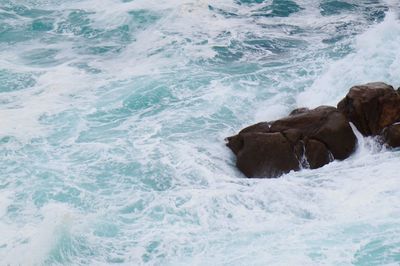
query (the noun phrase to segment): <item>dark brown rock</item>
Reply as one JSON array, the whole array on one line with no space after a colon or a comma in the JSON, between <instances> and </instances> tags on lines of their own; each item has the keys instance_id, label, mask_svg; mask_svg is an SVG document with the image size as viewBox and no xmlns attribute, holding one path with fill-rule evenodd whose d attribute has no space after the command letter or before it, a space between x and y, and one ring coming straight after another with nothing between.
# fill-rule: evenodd
<instances>
[{"instance_id":1,"label":"dark brown rock","mask_svg":"<svg viewBox=\"0 0 400 266\"><path fill-rule=\"evenodd\" d=\"M400 147L400 124L394 124L384 129L383 134L383 138L387 145L394 148L399 147Z\"/></svg>"},{"instance_id":2,"label":"dark brown rock","mask_svg":"<svg viewBox=\"0 0 400 266\"><path fill-rule=\"evenodd\" d=\"M305 113L305 112L309 111L309 108L304 108L305 107L301 108L298 108L293 110L289 115L289 116L296 115L301 113Z\"/></svg>"},{"instance_id":3,"label":"dark brown rock","mask_svg":"<svg viewBox=\"0 0 400 266\"><path fill-rule=\"evenodd\" d=\"M241 134L239 135L226 138L227 144L228 147L233 151L236 156L241 149L242 149L243 145L243 134L246 133L269 133L270 131L270 124L266 122L261 122L256 124L255 124L244 129L240 132Z\"/></svg>"},{"instance_id":4,"label":"dark brown rock","mask_svg":"<svg viewBox=\"0 0 400 266\"><path fill-rule=\"evenodd\" d=\"M312 110L309 110L304 108L295 110L287 117L271 122L265 122L256 124L246 128L241 131L237 135L227 138L227 146L234 152L237 157L237 166L247 177L275 177L293 170L298 170L303 167L316 168L320 167L328 163L333 159L338 159L342 160L351 155L355 148L356 144L356 138L345 116L334 107L322 106Z\"/></svg>"},{"instance_id":5,"label":"dark brown rock","mask_svg":"<svg viewBox=\"0 0 400 266\"><path fill-rule=\"evenodd\" d=\"M309 168L314 169L319 168L327 164L331 161L330 154L330 152L326 146L321 142L317 140L311 139L309 140L308 140L305 146L305 155L309 164Z\"/></svg>"},{"instance_id":6,"label":"dark brown rock","mask_svg":"<svg viewBox=\"0 0 400 266\"><path fill-rule=\"evenodd\" d=\"M265 177L277 177L292 170L297 170L300 168L299 163L294 153L290 142L280 133L242 133L243 141L243 147L237 156L237 166L246 176L258 178Z\"/></svg>"},{"instance_id":7,"label":"dark brown rock","mask_svg":"<svg viewBox=\"0 0 400 266\"><path fill-rule=\"evenodd\" d=\"M381 134L383 129L395 123L400 121L400 96L399 91L396 90L391 86L381 82L377 82L352 87L344 99L338 103L338 110L342 112L357 128L364 136L373 136Z\"/></svg>"},{"instance_id":8,"label":"dark brown rock","mask_svg":"<svg viewBox=\"0 0 400 266\"><path fill-rule=\"evenodd\" d=\"M318 140L326 145L328 149L332 152L334 158L342 160L348 157L354 150L356 138L347 120L335 107L325 106L320 106L318 108L284 118L271 123L270 132L282 132L285 134L291 131L297 132L300 136L299 138L303 138L304 136Z\"/></svg>"}]
</instances>

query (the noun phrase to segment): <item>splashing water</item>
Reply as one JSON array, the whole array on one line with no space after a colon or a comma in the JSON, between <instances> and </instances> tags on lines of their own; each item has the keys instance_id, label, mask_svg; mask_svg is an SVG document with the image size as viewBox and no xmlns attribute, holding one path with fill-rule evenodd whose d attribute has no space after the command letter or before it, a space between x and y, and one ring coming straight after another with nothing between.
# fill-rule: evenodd
<instances>
[{"instance_id":1,"label":"splashing water","mask_svg":"<svg viewBox=\"0 0 400 266\"><path fill-rule=\"evenodd\" d=\"M224 145L223 139L255 121L276 119L297 107L337 103L354 84L380 80L400 86L400 27L398 3L375 0L362 1L260 0L175 1L114 0L94 1L27 0L17 1L1 0L0 8L0 265L350 265L397 265L400 261L400 213L399 150L390 151L376 145L374 140L359 138L359 150L344 162L333 162L320 169L291 172L278 180L246 180L234 167L234 157Z\"/></svg>"}]
</instances>

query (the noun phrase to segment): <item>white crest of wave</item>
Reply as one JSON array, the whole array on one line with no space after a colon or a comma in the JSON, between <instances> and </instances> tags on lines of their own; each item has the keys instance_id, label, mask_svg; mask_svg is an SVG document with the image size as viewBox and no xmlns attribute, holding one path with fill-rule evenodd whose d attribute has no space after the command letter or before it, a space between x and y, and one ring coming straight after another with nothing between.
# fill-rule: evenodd
<instances>
[{"instance_id":1,"label":"white crest of wave","mask_svg":"<svg viewBox=\"0 0 400 266\"><path fill-rule=\"evenodd\" d=\"M376 81L382 81L395 86L400 84L400 44L400 22L394 12L388 12L383 22L372 27L362 34L357 37L353 53L340 60L331 63L324 72L324 74L313 83L311 87L298 95L297 100L297 106L315 107L323 104L336 105L339 100L345 95L351 86Z\"/></svg>"}]
</instances>

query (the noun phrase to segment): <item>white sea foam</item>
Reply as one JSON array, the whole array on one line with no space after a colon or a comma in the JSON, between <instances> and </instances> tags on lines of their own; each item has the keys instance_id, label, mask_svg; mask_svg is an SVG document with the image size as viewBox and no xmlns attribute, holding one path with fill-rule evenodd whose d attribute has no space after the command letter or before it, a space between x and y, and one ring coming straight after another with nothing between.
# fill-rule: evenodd
<instances>
[{"instance_id":1,"label":"white sea foam","mask_svg":"<svg viewBox=\"0 0 400 266\"><path fill-rule=\"evenodd\" d=\"M71 212L68 207L60 204L49 204L40 210L40 217L30 217L30 222L22 226L2 223L2 233L4 232L2 243L8 247L9 252L2 254L2 262L6 265L37 265L44 264L46 259L53 248L57 243L62 234L71 227L72 221ZM30 214L26 213L27 217Z\"/></svg>"},{"instance_id":2,"label":"white sea foam","mask_svg":"<svg viewBox=\"0 0 400 266\"><path fill-rule=\"evenodd\" d=\"M320 77L314 81L311 87L300 94L297 99L297 105L302 106L315 107L322 104L326 104L335 105L346 93L350 87L356 84L362 84L374 81L382 81L395 86L400 86L398 77L400 73L400 65L398 64L400 53L400 22L395 13L389 12L383 22L373 27L356 38L356 43L354 48L354 52L342 59L333 62L327 65L326 69Z\"/></svg>"},{"instance_id":3,"label":"white sea foam","mask_svg":"<svg viewBox=\"0 0 400 266\"><path fill-rule=\"evenodd\" d=\"M374 140L358 137L359 147L356 153L345 161L335 161L319 169L292 172L277 180L246 180L235 167L234 155L223 145L223 139L255 121L277 119L296 107L336 103L352 84L378 79L397 84L399 22L391 12L382 23L364 29L370 23L360 14L350 12L329 16L321 16L319 3L310 0L296 1L304 9L287 17L254 17L252 12L271 3L238 5L236 1L122 1L110 0L99 2L87 1L48 1L44 9L56 11L55 27L46 38L2 46L0 63L2 67L14 72L32 73L35 84L24 89L0 94L1 145L0 150L0 264L23 265L47 264L106 265L117 263L124 265L332 265L365 264L373 260L379 264L398 253L399 215L399 152L380 148ZM327 53L334 49L322 41L331 36L342 21L348 22L350 33L364 32L355 39L352 53L341 59L330 59ZM53 65L39 64L36 57L28 57L40 49L58 50ZM137 28L130 11L146 11L145 19L154 15L154 21ZM118 42L110 31L128 25L132 40ZM227 48L227 52L242 52L243 56L226 63L215 47ZM86 49L111 45L120 47L120 52L91 53ZM97 31L109 33L103 40L93 39ZM249 39L260 41L261 48L243 43ZM33 18L23 17L23 24L30 25ZM280 51L280 45L295 46ZM283 42L269 43L276 38ZM223 10L237 15L225 15ZM76 21L84 23L83 30ZM385 254L379 253L383 245Z\"/></svg>"}]
</instances>

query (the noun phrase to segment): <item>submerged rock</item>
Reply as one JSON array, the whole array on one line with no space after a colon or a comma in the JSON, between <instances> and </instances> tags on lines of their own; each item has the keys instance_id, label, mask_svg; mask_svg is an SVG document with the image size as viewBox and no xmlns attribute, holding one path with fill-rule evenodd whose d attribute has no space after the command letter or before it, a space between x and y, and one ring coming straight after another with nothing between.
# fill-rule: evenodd
<instances>
[{"instance_id":1,"label":"submerged rock","mask_svg":"<svg viewBox=\"0 0 400 266\"><path fill-rule=\"evenodd\" d=\"M364 136L382 136L388 145L392 147L396 147L400 146L399 133L399 126L394 124L400 121L400 95L399 90L395 90L392 86L381 82L377 82L352 87L344 99L338 103L338 110L342 112L357 128Z\"/></svg>"},{"instance_id":2,"label":"submerged rock","mask_svg":"<svg viewBox=\"0 0 400 266\"><path fill-rule=\"evenodd\" d=\"M244 129L234 136L227 138L227 146L234 152L237 157L237 166L247 177L268 178L277 177L292 170L298 170L302 168L318 168L328 163L334 159L343 160L352 154L355 149L356 143L356 138L350 126L346 117L334 107L326 106L322 106L312 110L304 108L294 110L289 116L272 122L264 122L253 125Z\"/></svg>"}]
</instances>

